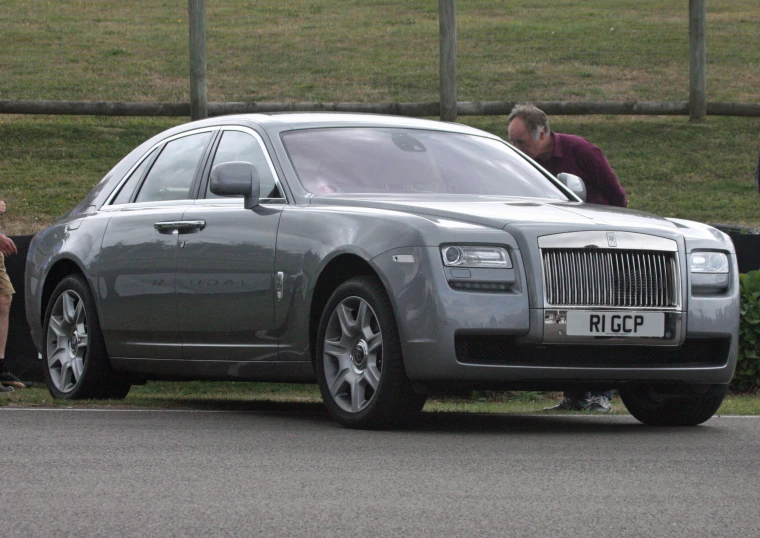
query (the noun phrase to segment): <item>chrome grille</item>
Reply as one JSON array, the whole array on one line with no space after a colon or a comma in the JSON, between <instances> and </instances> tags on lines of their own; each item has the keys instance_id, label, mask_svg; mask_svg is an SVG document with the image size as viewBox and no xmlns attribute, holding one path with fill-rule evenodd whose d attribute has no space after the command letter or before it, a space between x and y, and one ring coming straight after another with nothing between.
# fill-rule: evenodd
<instances>
[{"instance_id":1,"label":"chrome grille","mask_svg":"<svg viewBox=\"0 0 760 538\"><path fill-rule=\"evenodd\" d=\"M548 248L542 250L545 290L547 304L553 306L661 307L673 307L678 305L678 285L676 256L673 252L638 250L580 249Z\"/></svg>"}]
</instances>

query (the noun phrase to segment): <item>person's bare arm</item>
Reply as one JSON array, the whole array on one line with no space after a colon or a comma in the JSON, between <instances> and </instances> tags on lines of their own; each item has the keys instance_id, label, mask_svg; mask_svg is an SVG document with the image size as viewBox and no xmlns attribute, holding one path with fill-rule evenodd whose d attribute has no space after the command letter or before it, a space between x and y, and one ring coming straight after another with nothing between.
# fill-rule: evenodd
<instances>
[{"instance_id":1,"label":"person's bare arm","mask_svg":"<svg viewBox=\"0 0 760 538\"><path fill-rule=\"evenodd\" d=\"M6 205L4 201L2 200L0 200L0 214L3 214L6 210Z\"/></svg>"},{"instance_id":2,"label":"person's bare arm","mask_svg":"<svg viewBox=\"0 0 760 538\"><path fill-rule=\"evenodd\" d=\"M17 248L14 242L9 238L5 236L0 234L0 252L6 256L18 253Z\"/></svg>"}]
</instances>

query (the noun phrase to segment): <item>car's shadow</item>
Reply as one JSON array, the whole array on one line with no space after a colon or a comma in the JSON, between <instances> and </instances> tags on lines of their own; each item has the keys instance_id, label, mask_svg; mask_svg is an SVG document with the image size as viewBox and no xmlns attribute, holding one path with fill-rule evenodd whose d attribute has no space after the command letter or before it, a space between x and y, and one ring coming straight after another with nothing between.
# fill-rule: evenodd
<instances>
[{"instance_id":1,"label":"car's shadow","mask_svg":"<svg viewBox=\"0 0 760 538\"><path fill-rule=\"evenodd\" d=\"M695 429L678 427L654 427L643 425L628 415L573 414L567 413L535 414L498 414L451 412L423 412L414 420L397 431L414 432L510 433L515 434L545 433L562 434L594 433L639 434L646 432L671 435L674 431L686 432ZM248 413L281 418L320 427L343 429L340 425L331 419L322 403L303 402L205 400L182 401L182 407L186 409ZM699 428L701 434L715 429L703 426Z\"/></svg>"}]
</instances>

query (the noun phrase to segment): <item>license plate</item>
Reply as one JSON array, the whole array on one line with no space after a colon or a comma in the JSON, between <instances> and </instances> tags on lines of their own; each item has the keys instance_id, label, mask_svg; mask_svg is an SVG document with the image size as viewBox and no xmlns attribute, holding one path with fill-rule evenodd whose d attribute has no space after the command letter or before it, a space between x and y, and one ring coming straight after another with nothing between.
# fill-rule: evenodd
<instances>
[{"instance_id":1,"label":"license plate","mask_svg":"<svg viewBox=\"0 0 760 538\"><path fill-rule=\"evenodd\" d=\"M626 337L663 337L665 330L665 314L661 312L612 312L568 311L566 333L570 336L603 336Z\"/></svg>"}]
</instances>

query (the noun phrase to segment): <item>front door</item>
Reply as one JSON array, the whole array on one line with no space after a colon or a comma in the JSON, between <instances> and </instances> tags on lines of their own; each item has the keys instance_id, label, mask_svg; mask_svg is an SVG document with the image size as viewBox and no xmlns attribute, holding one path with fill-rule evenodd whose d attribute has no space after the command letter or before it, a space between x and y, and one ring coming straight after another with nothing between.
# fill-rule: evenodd
<instances>
[{"instance_id":1,"label":"front door","mask_svg":"<svg viewBox=\"0 0 760 538\"><path fill-rule=\"evenodd\" d=\"M195 223L203 228L195 234L180 235L177 262L177 301L178 325L182 336L185 360L211 360L232 361L277 360L278 356L274 319L275 285L274 267L277 231L285 200L261 138L252 129L229 127L222 132L209 169L224 162L245 161L256 166L261 183L261 204L252 210L244 210L242 198L217 197L211 193L206 182L203 186L200 199L184 213L182 221Z\"/></svg>"}]
</instances>

